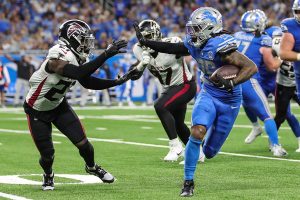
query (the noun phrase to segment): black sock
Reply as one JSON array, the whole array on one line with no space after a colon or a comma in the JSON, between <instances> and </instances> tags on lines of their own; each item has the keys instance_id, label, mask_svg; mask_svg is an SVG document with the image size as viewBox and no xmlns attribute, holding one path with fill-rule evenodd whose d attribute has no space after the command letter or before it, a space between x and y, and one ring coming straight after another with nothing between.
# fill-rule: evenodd
<instances>
[{"instance_id":1,"label":"black sock","mask_svg":"<svg viewBox=\"0 0 300 200\"><path fill-rule=\"evenodd\" d=\"M39 160L40 165L43 169L45 174L52 174L52 167L54 159L54 157L50 158L44 158L42 156Z\"/></svg>"},{"instance_id":2,"label":"black sock","mask_svg":"<svg viewBox=\"0 0 300 200\"><path fill-rule=\"evenodd\" d=\"M92 145L88 140L86 143L80 146L78 146L79 152L82 157L85 161L87 166L89 167L93 167L95 166L94 157L94 149Z\"/></svg>"}]
</instances>

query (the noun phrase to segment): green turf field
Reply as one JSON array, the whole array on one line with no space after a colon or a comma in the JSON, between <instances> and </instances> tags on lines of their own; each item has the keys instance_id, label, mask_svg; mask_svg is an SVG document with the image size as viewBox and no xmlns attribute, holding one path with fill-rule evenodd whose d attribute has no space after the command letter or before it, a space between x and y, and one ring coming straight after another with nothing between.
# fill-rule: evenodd
<instances>
[{"instance_id":1,"label":"green turf field","mask_svg":"<svg viewBox=\"0 0 300 200\"><path fill-rule=\"evenodd\" d=\"M166 136L153 108L120 109L116 107L103 109L93 108L76 110L82 119L88 136L94 145L96 161L116 177L117 181L112 184L79 184L78 180L56 177L56 187L54 191L41 192L40 185L28 185L6 184L0 183L0 200L3 193L18 196L29 199L113 199L119 200L124 199L180 199L179 195L183 178L183 166L177 162L167 163L162 160L168 151ZM251 129L246 125L250 125L242 109L235 125L236 125L222 149L222 153L204 163L198 165L195 180L196 185L194 199L250 199L285 199L300 199L300 154L294 153L298 143L290 130L285 123L279 134L281 143L289 154L286 159L269 160L274 157L268 150L266 137L260 137L251 145L244 144L244 140ZM33 176L29 174L41 174L42 171L38 164L39 155L28 131L26 118L21 109L0 109L0 180L5 175L18 175L26 180L41 181L41 176ZM78 174L85 175L84 164L75 147L54 128L53 137L55 144L56 154L54 168L56 174ZM190 121L191 108L189 108L185 121ZM298 118L300 114L300 108L293 108ZM235 153L230 156L226 153Z\"/></svg>"}]
</instances>

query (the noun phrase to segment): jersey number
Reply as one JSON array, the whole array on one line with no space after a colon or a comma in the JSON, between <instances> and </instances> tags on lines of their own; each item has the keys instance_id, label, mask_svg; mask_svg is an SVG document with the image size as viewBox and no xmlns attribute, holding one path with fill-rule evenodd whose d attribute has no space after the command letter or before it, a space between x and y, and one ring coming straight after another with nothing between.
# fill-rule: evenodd
<instances>
[{"instance_id":1,"label":"jersey number","mask_svg":"<svg viewBox=\"0 0 300 200\"><path fill-rule=\"evenodd\" d=\"M248 49L250 45L250 42L244 41L237 41L237 45L241 51L239 51L243 54L245 54Z\"/></svg>"},{"instance_id":2,"label":"jersey number","mask_svg":"<svg viewBox=\"0 0 300 200\"><path fill-rule=\"evenodd\" d=\"M65 93L67 89L72 83L73 82L63 81L65 80L61 80L55 85L56 86L52 88L46 93L44 97L50 101L55 101L59 99L55 97L53 97L57 94L61 94L61 95Z\"/></svg>"},{"instance_id":3,"label":"jersey number","mask_svg":"<svg viewBox=\"0 0 300 200\"><path fill-rule=\"evenodd\" d=\"M166 68L168 69L158 71L152 68L149 68L149 70L154 76L158 78L161 84L166 85L170 85L172 74L172 68ZM166 78L166 80L164 81L161 76L160 73L167 73Z\"/></svg>"}]
</instances>

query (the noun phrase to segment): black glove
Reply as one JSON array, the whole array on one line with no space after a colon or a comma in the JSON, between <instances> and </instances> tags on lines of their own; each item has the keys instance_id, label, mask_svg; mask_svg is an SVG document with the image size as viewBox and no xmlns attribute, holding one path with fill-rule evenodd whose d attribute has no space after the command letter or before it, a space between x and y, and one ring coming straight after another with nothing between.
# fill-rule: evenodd
<instances>
[{"instance_id":1,"label":"black glove","mask_svg":"<svg viewBox=\"0 0 300 200\"><path fill-rule=\"evenodd\" d=\"M131 70L129 71L122 76L118 75L118 79L116 79L116 83L119 85L123 84L124 83L130 79L131 79L134 73L134 70Z\"/></svg>"},{"instance_id":2,"label":"black glove","mask_svg":"<svg viewBox=\"0 0 300 200\"><path fill-rule=\"evenodd\" d=\"M109 58L119 53L126 53L126 50L121 50L121 48L123 48L127 46L127 41L123 40L116 40L118 41L113 41L113 43L109 45L108 46L105 51L106 58L107 57Z\"/></svg>"},{"instance_id":3,"label":"black glove","mask_svg":"<svg viewBox=\"0 0 300 200\"><path fill-rule=\"evenodd\" d=\"M228 92L232 92L234 87L235 87L235 85L233 79L225 79L222 77L217 75L217 82L213 82L214 85L222 89L224 89L228 91Z\"/></svg>"},{"instance_id":4,"label":"black glove","mask_svg":"<svg viewBox=\"0 0 300 200\"><path fill-rule=\"evenodd\" d=\"M136 36L139 42L142 46L145 44L145 39L140 30L137 22L135 22L134 21L133 26L136 32Z\"/></svg>"}]
</instances>

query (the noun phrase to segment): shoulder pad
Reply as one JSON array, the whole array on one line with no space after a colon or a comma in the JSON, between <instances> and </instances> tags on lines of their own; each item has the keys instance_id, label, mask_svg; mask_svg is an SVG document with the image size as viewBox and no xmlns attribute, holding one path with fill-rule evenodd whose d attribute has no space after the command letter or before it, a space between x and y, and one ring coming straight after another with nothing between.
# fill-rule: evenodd
<instances>
[{"instance_id":1,"label":"shoulder pad","mask_svg":"<svg viewBox=\"0 0 300 200\"><path fill-rule=\"evenodd\" d=\"M224 54L229 53L238 49L237 44L235 38L229 35L225 34L224 35L220 35L222 36L220 41L219 42L218 46L217 44L217 48L216 52L221 53L219 54Z\"/></svg>"},{"instance_id":2,"label":"shoulder pad","mask_svg":"<svg viewBox=\"0 0 300 200\"><path fill-rule=\"evenodd\" d=\"M261 44L262 46L271 47L272 47L272 38L270 36L266 35L262 35Z\"/></svg>"},{"instance_id":3,"label":"shoulder pad","mask_svg":"<svg viewBox=\"0 0 300 200\"><path fill-rule=\"evenodd\" d=\"M177 43L182 42L182 39L178 37L170 37L166 38L163 38L162 41L164 42Z\"/></svg>"},{"instance_id":4,"label":"shoulder pad","mask_svg":"<svg viewBox=\"0 0 300 200\"><path fill-rule=\"evenodd\" d=\"M66 47L58 44L56 45L51 48L50 48L48 53L47 58L52 59L50 58L58 59L71 62L74 60L72 59L76 59L72 52Z\"/></svg>"}]
</instances>

